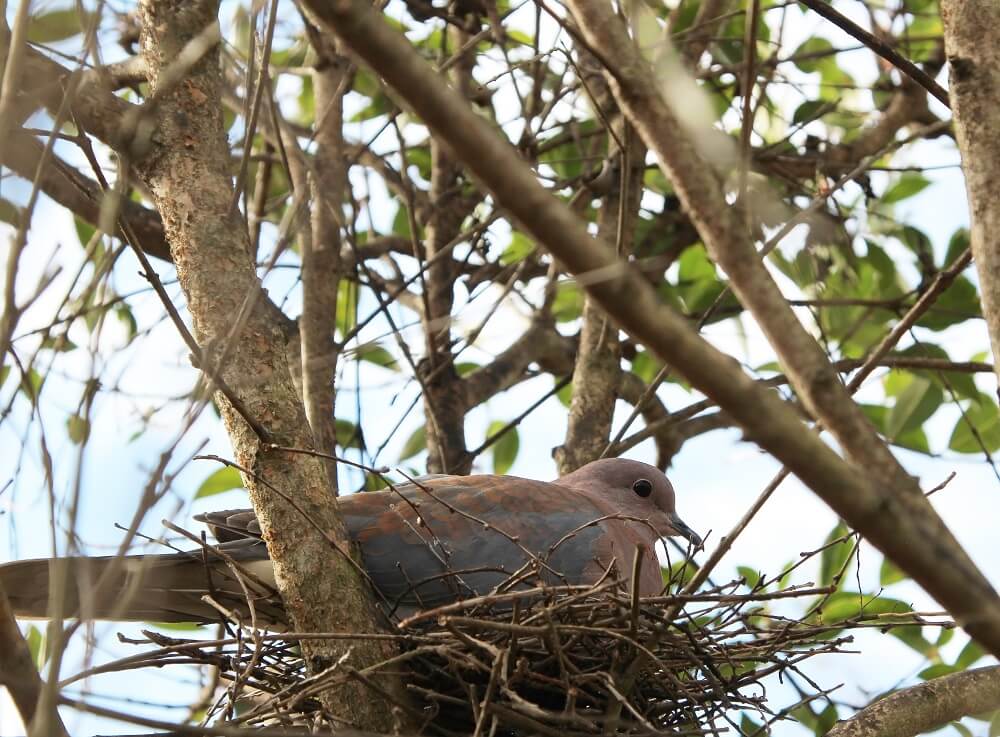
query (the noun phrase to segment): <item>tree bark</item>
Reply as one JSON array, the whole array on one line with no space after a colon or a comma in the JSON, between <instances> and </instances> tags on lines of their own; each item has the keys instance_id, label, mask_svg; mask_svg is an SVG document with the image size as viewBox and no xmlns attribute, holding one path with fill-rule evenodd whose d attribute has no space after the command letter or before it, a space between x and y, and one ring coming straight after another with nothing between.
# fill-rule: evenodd
<instances>
[{"instance_id":1,"label":"tree bark","mask_svg":"<svg viewBox=\"0 0 1000 737\"><path fill-rule=\"evenodd\" d=\"M943 676L888 695L869 705L850 718L839 722L827 733L826 737L911 737L933 731L965 716L985 713L1000 709L1000 666L991 666Z\"/></svg>"},{"instance_id":2,"label":"tree bark","mask_svg":"<svg viewBox=\"0 0 1000 737\"><path fill-rule=\"evenodd\" d=\"M256 274L246 226L235 206L221 102L222 83L217 44L184 71L171 66L193 40L217 22L218 4L212 0L146 0L141 5L142 47L150 72L156 115L147 156L133 163L148 186L162 219L180 283L187 299L195 336L208 361L222 360L218 371L276 444L310 448L313 439L290 374L281 313L267 297ZM296 630L307 632L376 631L377 621L370 594L357 572L343 522L338 516L322 463L310 455L272 452L223 397L217 397L237 460L246 471L244 479L264 534L284 603ZM349 679L342 689L324 693L325 706L340 719L366 730L387 730L394 718L386 703ZM301 645L312 672L331 667L362 668L381 661L389 654L381 643L360 639L347 647L334 641L307 641Z\"/></svg>"},{"instance_id":3,"label":"tree bark","mask_svg":"<svg viewBox=\"0 0 1000 737\"><path fill-rule=\"evenodd\" d=\"M998 378L1000 382L1000 293L1000 202L996 190L1000 175L1000 32L1000 5L993 0L942 0L941 5L945 45L949 66L950 97L971 214L971 246L979 278L983 312L986 319Z\"/></svg>"},{"instance_id":4,"label":"tree bark","mask_svg":"<svg viewBox=\"0 0 1000 737\"><path fill-rule=\"evenodd\" d=\"M333 455L336 450L335 402L336 394L334 386L339 353L335 340L335 328L341 277L341 232L344 200L347 190L345 143L343 137L343 101L349 69L348 60L339 54L330 39L314 34L313 45L319 58L312 73L316 108L314 169L309 178L311 201L310 235L302 260L303 312L300 320L303 396L306 412L317 450ZM326 459L325 464L331 488L336 495L339 489L336 462Z\"/></svg>"}]
</instances>

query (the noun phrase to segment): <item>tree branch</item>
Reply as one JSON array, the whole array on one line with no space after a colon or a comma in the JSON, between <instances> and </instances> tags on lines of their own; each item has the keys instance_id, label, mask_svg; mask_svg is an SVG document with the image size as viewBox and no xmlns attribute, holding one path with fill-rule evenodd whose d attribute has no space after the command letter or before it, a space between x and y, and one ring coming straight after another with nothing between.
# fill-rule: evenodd
<instances>
[{"instance_id":1,"label":"tree branch","mask_svg":"<svg viewBox=\"0 0 1000 737\"><path fill-rule=\"evenodd\" d=\"M94 227L101 227L101 204L105 196L99 184L56 156L51 154L42 168L39 183L40 189L49 197ZM171 258L165 238L162 221L157 213L131 200L124 200L119 217L124 218L139 244L148 255L169 262ZM34 179L44 148L32 135L14 134L14 144L5 149L3 164L20 176L30 181ZM120 230L115 236L122 238Z\"/></svg>"},{"instance_id":2,"label":"tree branch","mask_svg":"<svg viewBox=\"0 0 1000 737\"><path fill-rule=\"evenodd\" d=\"M957 139L961 155L971 216L971 246L980 282L980 290L998 377L1000 382L1000 314L1000 248L997 241L1000 230L1000 206L996 194L996 184L1000 175L1000 145L996 133L1000 128L1000 110L997 103L1000 98L1000 6L990 0L942 0L941 8Z\"/></svg>"},{"instance_id":3,"label":"tree branch","mask_svg":"<svg viewBox=\"0 0 1000 737\"><path fill-rule=\"evenodd\" d=\"M315 14L388 82L397 97L402 98L490 190L515 219L570 270L616 321L733 416L749 436L789 466L836 511L919 582L994 653L1000 654L1000 606L995 592L957 544L941 549L943 524L934 512L918 513L907 500L873 482L870 474L849 466L815 434L806 431L796 413L769 390L756 384L729 358L698 337L684 319L660 303L651 286L632 268L618 261L606 243L594 240L571 210L547 192L509 144L503 140L461 98L443 82L411 46L362 0L339 0L333 3L305 0ZM914 546L911 540L924 540L931 544ZM611 27L618 28L618 18L612 15ZM632 40L625 36L624 45L631 48Z\"/></svg>"},{"instance_id":4,"label":"tree branch","mask_svg":"<svg viewBox=\"0 0 1000 737\"><path fill-rule=\"evenodd\" d=\"M591 44L614 60L612 87L623 109L653 151L697 227L710 254L730 278L734 292L757 319L807 410L833 434L853 462L872 476L880 487L875 496L884 502L891 497L899 506L901 526L918 525L931 557L923 565L948 561L963 572L965 590L955 588L954 582L941 581L936 571L924 569L924 582L938 577L940 586L933 592L965 627L990 620L989 638L1000 653L1000 614L997 595L927 501L915 479L905 472L847 391L815 339L800 324L760 258L736 208L728 206L722 186L711 166L700 156L697 143L662 96L651 69L628 34L621 20L604 0L571 0L570 8ZM891 557L899 563L899 542L873 539ZM730 412L731 408L720 401L721 408Z\"/></svg>"},{"instance_id":5,"label":"tree branch","mask_svg":"<svg viewBox=\"0 0 1000 737\"><path fill-rule=\"evenodd\" d=\"M844 16L823 0L798 0L803 4L828 20L859 41L893 65L924 88L945 106L950 106L948 93L932 78L921 69L900 54L890 45Z\"/></svg>"},{"instance_id":6,"label":"tree branch","mask_svg":"<svg viewBox=\"0 0 1000 737\"><path fill-rule=\"evenodd\" d=\"M965 716L985 713L1000 709L1000 666L990 666L947 675L889 694L869 705L850 718L839 722L827 733L826 737L911 737L933 731Z\"/></svg>"},{"instance_id":7,"label":"tree branch","mask_svg":"<svg viewBox=\"0 0 1000 737\"><path fill-rule=\"evenodd\" d=\"M178 4L147 0L140 5L143 51L150 73L152 94L158 98L156 128L151 154L135 163L162 217L199 344L209 348L208 357L227 356L218 369L256 418L263 418L270 435L281 447L311 447L312 441L302 404L291 379L283 330L257 276L245 221L232 206L233 190L221 103L222 78L216 45L185 70L178 70L174 60L182 57L188 43L217 22L218 4L210 0ZM379 625L369 591L358 575L346 529L337 512L322 463L315 457L265 449L228 402L221 400L222 413L240 467L263 532L285 607L296 628L307 632L372 631ZM392 713L386 704L356 684L321 694L326 707L341 718L367 729L386 731L393 725ZM363 667L385 659L384 645L368 641L341 643L317 641L302 647L311 672L323 671L348 652L351 667ZM294 490L294 505L274 491L278 487ZM354 561L346 559L339 551L351 549ZM384 684L395 692L394 678Z\"/></svg>"},{"instance_id":8,"label":"tree branch","mask_svg":"<svg viewBox=\"0 0 1000 737\"><path fill-rule=\"evenodd\" d=\"M54 705L37 714L37 708L43 692L43 685L28 645L19 629L5 591L0 586L0 685L6 687L29 734L48 735L55 737L67 737L67 731ZM51 678L57 678L59 674L53 674Z\"/></svg>"}]
</instances>

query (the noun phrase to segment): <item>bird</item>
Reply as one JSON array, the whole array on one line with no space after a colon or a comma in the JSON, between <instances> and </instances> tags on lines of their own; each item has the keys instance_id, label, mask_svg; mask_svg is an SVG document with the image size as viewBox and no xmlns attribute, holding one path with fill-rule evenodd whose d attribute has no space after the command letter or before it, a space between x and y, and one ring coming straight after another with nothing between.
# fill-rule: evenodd
<instances>
[{"instance_id":1,"label":"bird","mask_svg":"<svg viewBox=\"0 0 1000 737\"><path fill-rule=\"evenodd\" d=\"M440 475L423 477L379 491L343 495L335 499L349 535L360 551L361 570L373 589L379 610L391 621L454 602L527 585L590 585L612 576L629 579L638 554L637 594L648 597L661 592L663 584L654 546L664 536L681 536L697 548L701 538L677 515L674 488L658 468L635 460L611 458L594 461L551 482L499 475ZM208 527L219 543L179 553L96 557L70 557L17 561L0 565L0 582L17 617L46 618L50 615L50 579L63 593L58 611L66 618L164 622L219 622L221 608L248 617L251 600L257 625L279 628L287 624L259 524L252 509L216 511L194 517Z\"/></svg>"}]
</instances>

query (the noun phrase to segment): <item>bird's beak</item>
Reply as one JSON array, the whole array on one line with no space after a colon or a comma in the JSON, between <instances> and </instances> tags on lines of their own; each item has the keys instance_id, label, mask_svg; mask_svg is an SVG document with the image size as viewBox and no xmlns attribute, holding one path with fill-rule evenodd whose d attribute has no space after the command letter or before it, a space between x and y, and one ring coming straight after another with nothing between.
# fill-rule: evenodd
<instances>
[{"instance_id":1,"label":"bird's beak","mask_svg":"<svg viewBox=\"0 0 1000 737\"><path fill-rule=\"evenodd\" d=\"M670 516L670 523L677 535L685 538L696 548L700 547L702 543L700 536L695 532L675 513Z\"/></svg>"}]
</instances>

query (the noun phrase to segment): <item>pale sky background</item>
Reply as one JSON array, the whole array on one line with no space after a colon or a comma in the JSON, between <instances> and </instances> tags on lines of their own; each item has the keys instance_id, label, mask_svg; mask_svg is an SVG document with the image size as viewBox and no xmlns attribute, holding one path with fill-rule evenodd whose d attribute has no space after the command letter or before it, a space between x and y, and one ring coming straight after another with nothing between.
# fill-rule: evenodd
<instances>
[{"instance_id":1,"label":"pale sky background","mask_svg":"<svg viewBox=\"0 0 1000 737\"><path fill-rule=\"evenodd\" d=\"M122 392L101 394L81 471L83 498L78 531L89 553L111 553L121 536L114 523L127 524L149 472L180 427L183 407L158 414L150 431L133 440L142 410L189 391L196 376L171 325L160 323L137 349L116 356L109 348L121 344L120 326L110 323L101 344L106 387L119 381ZM716 432L687 443L670 470L683 519L702 534L710 532L709 548L728 531L779 468L777 464L734 431ZM980 457L946 453L938 459L897 450L905 466L929 489L955 471L955 481L932 499L947 523L996 587L1000 587L1000 566L994 526L1000 509L1000 483ZM0 494L0 560L51 554L36 427L21 400L0 430L0 488L12 478L15 483ZM715 575L717 581L735 577L735 565L751 565L772 575L804 551L816 548L836 522L834 515L795 479L787 481L741 537ZM836 696L857 704L915 674L923 660L893 637L869 631L857 634L857 654L817 657L803 669L825 687L845 683ZM89 684L88 700L161 718L178 718L185 713L119 701L115 695L187 706L198 685L195 672L188 670L146 670L102 677ZM77 449L66 436L65 420L79 402L80 380L90 374L88 353L80 349L49 378L41 413L50 450L56 462L56 490L63 495L72 490ZM926 231L941 254L955 228L968 223L963 184L957 168L930 171L934 186L897 206L897 217ZM64 283L82 254L70 216L44 199L37 210L21 274L26 292L51 262L65 265ZM412 382L405 387L398 374L363 364L361 404L361 422L370 449L377 447L416 394ZM520 427L520 452L511 474L546 479L556 475L550 449L563 440L566 410L553 398ZM178 473L171 495L147 516L143 531L159 536L163 516L188 525L192 512L246 505L245 494L234 492L189 504L196 489L218 466L199 460ZM491 419L508 420L551 387L551 379L530 381L471 415L466 428L471 446L478 443ZM732 320L709 327L705 336L752 367L771 360L771 353L750 319L743 317L740 331ZM99 661L137 652L116 642L115 632L137 633L139 625L96 624L94 630L95 649L88 655L81 643L71 648L63 674L76 671L87 657ZM954 360L965 360L988 347L984 323L977 321L937 334L921 333L947 349ZM209 410L182 441L174 459L182 459L206 442L200 452L231 456L229 441ZM507 309L491 322L480 340L481 356L498 351L527 324L525 315ZM954 147L938 140L913 147L895 164L950 165L959 161ZM73 735L136 733L143 728L63 711ZM131 254L126 253L114 281L119 294L145 287ZM863 545L859 572L865 592L877 590L880 555ZM932 448L945 449L958 412L941 410L929 431ZM421 416L415 412L406 420L379 460L391 464ZM886 592L924 609L938 609L919 588L904 582ZM134 311L141 329L151 326L161 312L155 297L143 295ZM10 702L0 699L0 735L23 733ZM51 320L55 299L24 316L18 334ZM490 302L484 297L463 311L457 330L477 324ZM805 38L827 24L806 15L785 31ZM670 408L683 406L695 398L670 385L660 392ZM268 281L271 297L279 301L291 282L279 272ZM768 690L775 707L797 700L771 681ZM22 201L26 191L22 183L4 181L3 197ZM353 396L341 395L337 416L355 421ZM387 230L396 210L383 201L378 224ZM652 443L633 448L628 457L652 460ZM953 658L966 640L959 634L946 649L946 660ZM16 385L12 379L0 388L0 407L6 404ZM774 734L803 734L797 726L787 723L776 725ZM858 80L873 76L859 56ZM69 334L82 347L88 343L84 330ZM816 569L806 566L796 581L810 580ZM992 377L979 377L980 387L992 392ZM341 385L356 384L353 365ZM482 457L478 471L490 471L489 455ZM879 397L877 380L863 391ZM18 453L25 432L30 440L25 453ZM876 192L884 188L884 176L874 177ZM834 30L829 33L833 42L848 45ZM891 254L909 263L902 247ZM170 277L170 269L157 263L161 276ZM838 3L841 10L853 12L852 4ZM422 470L422 458L407 462ZM362 315L373 305L362 301ZM0 234L5 250L10 237ZM629 413L621 406L619 421ZM395 353L391 339L383 344Z\"/></svg>"}]
</instances>

